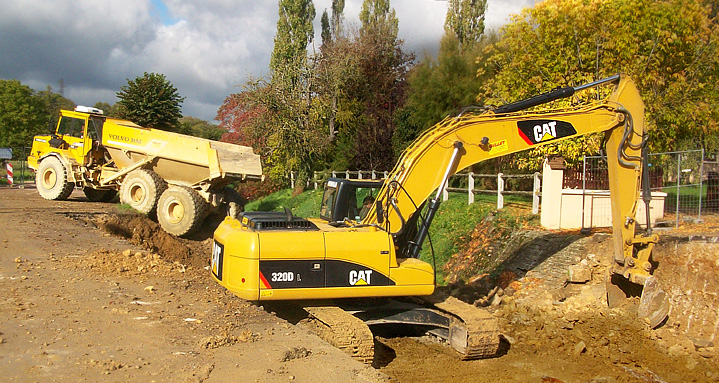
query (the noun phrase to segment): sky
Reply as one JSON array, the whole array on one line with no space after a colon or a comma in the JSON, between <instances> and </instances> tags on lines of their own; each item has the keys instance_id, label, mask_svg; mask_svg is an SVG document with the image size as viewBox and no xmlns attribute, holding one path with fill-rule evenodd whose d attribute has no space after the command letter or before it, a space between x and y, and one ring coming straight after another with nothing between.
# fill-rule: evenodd
<instances>
[{"instance_id":1,"label":"sky","mask_svg":"<svg viewBox=\"0 0 719 383\"><path fill-rule=\"evenodd\" d=\"M61 79L64 84L63 95L81 105L93 105L98 102L116 103L116 94L127 81L149 72L164 74L186 100L182 103L183 114L212 121L225 96L240 91L247 79L267 76L278 16L278 0L0 0L0 79L16 79L38 91L51 87L59 93ZM448 2L435 0L390 0L399 20L399 37L405 41L404 48L420 58L426 53L433 54L438 50ZM487 28L498 28L525 6L533 6L536 0L488 0L486 19ZM345 0L345 24L358 27L362 0ZM323 11L331 8L331 0L314 0L316 12L314 50L319 48L320 18Z\"/></svg>"}]
</instances>

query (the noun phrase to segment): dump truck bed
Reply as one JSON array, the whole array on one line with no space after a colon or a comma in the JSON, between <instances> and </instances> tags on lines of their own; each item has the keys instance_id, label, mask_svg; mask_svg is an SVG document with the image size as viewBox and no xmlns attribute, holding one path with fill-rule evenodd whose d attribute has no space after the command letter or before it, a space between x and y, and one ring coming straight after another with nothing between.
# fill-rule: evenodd
<instances>
[{"instance_id":1,"label":"dump truck bed","mask_svg":"<svg viewBox=\"0 0 719 383\"><path fill-rule=\"evenodd\" d=\"M142 162L150 163L150 168L167 181L190 186L219 179L229 179L260 178L262 174L260 156L253 153L252 148L143 127L128 121L107 118L102 129L102 143L114 161L117 168L121 171Z\"/></svg>"}]
</instances>

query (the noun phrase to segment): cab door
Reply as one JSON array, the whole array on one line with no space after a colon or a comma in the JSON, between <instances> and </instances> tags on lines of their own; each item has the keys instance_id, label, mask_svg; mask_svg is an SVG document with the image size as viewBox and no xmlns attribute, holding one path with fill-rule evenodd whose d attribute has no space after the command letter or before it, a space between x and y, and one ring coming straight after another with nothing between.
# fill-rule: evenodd
<instances>
[{"instance_id":1,"label":"cab door","mask_svg":"<svg viewBox=\"0 0 719 383\"><path fill-rule=\"evenodd\" d=\"M77 163L85 165L85 156L91 148L91 143L87 133L87 115L71 113L63 113L58 123L56 133L67 145L67 149L69 156L73 158Z\"/></svg>"}]
</instances>

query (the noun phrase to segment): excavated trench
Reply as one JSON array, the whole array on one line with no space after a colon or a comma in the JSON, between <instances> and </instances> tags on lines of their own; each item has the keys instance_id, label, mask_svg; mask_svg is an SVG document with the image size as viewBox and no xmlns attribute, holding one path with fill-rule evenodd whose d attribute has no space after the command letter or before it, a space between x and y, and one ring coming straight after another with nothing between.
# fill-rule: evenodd
<instances>
[{"instance_id":1,"label":"excavated trench","mask_svg":"<svg viewBox=\"0 0 719 383\"><path fill-rule=\"evenodd\" d=\"M670 318L655 331L636 316L638 298L629 298L619 308L609 309L606 304L605 279L611 245L608 234L583 235L532 230L504 240L512 242L507 251L483 262L493 263L499 271L490 276L479 275L469 284L459 283L443 288L451 294L470 303L487 307L499 321L509 348L496 358L472 361L460 361L453 350L432 337L391 336L386 331L375 335L375 367L399 382L445 381L502 382L719 382L719 358L716 347L719 324L719 250L719 245L712 234L697 237L695 233L661 234L664 238L655 251L655 259L659 265L656 275L666 292L671 304ZM207 222L200 232L188 239L174 237L162 231L156 223L146 217L132 214L98 214L77 217L159 255L166 260L200 268L207 265L212 233L218 222ZM567 283L567 270L571 267L582 269L590 275L585 283ZM283 316L281 305L273 304L265 309Z\"/></svg>"}]
</instances>

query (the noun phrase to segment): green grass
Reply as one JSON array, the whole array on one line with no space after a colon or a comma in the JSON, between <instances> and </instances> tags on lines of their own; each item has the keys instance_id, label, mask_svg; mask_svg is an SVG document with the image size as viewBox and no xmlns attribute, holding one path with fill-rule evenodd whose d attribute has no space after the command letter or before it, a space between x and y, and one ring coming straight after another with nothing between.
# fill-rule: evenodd
<instances>
[{"instance_id":1,"label":"green grass","mask_svg":"<svg viewBox=\"0 0 719 383\"><path fill-rule=\"evenodd\" d=\"M442 203L430 227L430 239L424 242L420 258L432 264L432 248L434 252L438 281L442 283L442 268L452 255L459 251L459 246L463 238L468 238L475 226L492 211L496 209L496 202L483 201L483 199L477 200L469 206L466 196L457 194L450 194L449 200Z\"/></svg>"},{"instance_id":2,"label":"green grass","mask_svg":"<svg viewBox=\"0 0 719 383\"><path fill-rule=\"evenodd\" d=\"M292 189L283 189L258 200L250 202L244 206L246 211L284 211L284 207L290 208L294 216L305 218L309 218L318 217L321 202L322 190L315 190L307 191L297 196L292 197Z\"/></svg>"}]
</instances>

